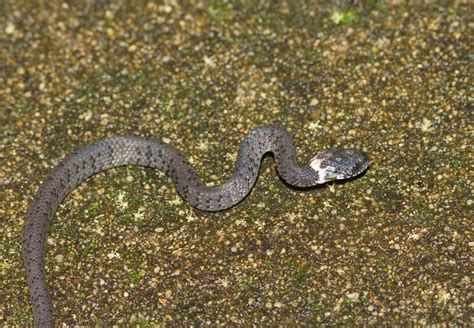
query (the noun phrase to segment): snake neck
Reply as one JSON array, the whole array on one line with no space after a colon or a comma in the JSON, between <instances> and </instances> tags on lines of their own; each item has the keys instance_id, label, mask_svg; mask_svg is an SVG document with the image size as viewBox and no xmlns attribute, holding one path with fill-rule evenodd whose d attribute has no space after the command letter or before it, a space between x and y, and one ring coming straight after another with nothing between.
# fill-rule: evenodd
<instances>
[{"instance_id":1,"label":"snake neck","mask_svg":"<svg viewBox=\"0 0 474 328\"><path fill-rule=\"evenodd\" d=\"M194 183L194 189L190 188L183 189L177 184L179 193L194 207L206 211L218 211L227 209L234 206L245 198L251 190L257 179L262 157L267 153L272 153L274 157L278 173L285 182L296 187L307 187L317 185L318 175L309 165L305 166L298 165L296 158L296 149L291 137L286 131L275 125L267 125L253 130L248 133L242 142L239 151L234 171L231 177L220 185L213 187L206 187L198 183L199 179L195 178Z\"/></svg>"}]
</instances>

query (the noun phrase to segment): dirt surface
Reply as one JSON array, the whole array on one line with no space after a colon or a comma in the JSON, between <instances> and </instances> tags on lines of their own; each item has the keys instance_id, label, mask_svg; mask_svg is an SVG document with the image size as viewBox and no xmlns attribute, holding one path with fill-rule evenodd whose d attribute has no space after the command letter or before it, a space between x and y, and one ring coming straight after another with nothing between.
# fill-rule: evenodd
<instances>
[{"instance_id":1,"label":"dirt surface","mask_svg":"<svg viewBox=\"0 0 474 328\"><path fill-rule=\"evenodd\" d=\"M229 211L206 215L197 214L180 198L168 178L156 171L131 166L97 174L70 194L58 211L48 241L47 272L58 324L150 326L157 325L317 324L452 323L462 326L472 325L472 276L470 272L474 242L472 226L472 64L473 6L459 0L446 7L434 5L406 6L403 1L373 2L363 6L333 6L312 1L286 1L277 5L264 1L191 1L186 4L171 0L158 4L134 1L32 1L4 0L0 2L0 318L2 325L24 326L33 322L21 256L21 229L27 207L46 174L65 155L91 141L112 136L131 134L156 137L183 150L208 184L217 184L230 175L241 139L250 129L268 123L278 123L294 135L301 162L307 162L317 151L339 145L367 150L373 164L366 174L354 180L304 191L289 189L276 175L271 157L264 160L257 186L246 200Z\"/></svg>"}]
</instances>

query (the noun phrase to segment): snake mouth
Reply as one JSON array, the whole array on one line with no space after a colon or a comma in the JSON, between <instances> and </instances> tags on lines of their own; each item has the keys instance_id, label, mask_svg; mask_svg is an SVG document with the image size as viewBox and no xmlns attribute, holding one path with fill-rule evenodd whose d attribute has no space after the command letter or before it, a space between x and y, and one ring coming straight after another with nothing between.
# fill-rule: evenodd
<instances>
[{"instance_id":1,"label":"snake mouth","mask_svg":"<svg viewBox=\"0 0 474 328\"><path fill-rule=\"evenodd\" d=\"M353 172L352 176L356 176L362 173L367 170L370 164L370 161L367 154L363 152L360 152L363 157L363 159L358 163L354 166Z\"/></svg>"}]
</instances>

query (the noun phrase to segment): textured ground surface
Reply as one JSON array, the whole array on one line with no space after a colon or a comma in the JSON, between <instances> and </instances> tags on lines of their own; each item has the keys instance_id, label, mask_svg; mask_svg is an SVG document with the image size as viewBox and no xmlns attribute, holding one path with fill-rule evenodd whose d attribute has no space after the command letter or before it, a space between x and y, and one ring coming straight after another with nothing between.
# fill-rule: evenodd
<instances>
[{"instance_id":1,"label":"textured ground surface","mask_svg":"<svg viewBox=\"0 0 474 328\"><path fill-rule=\"evenodd\" d=\"M472 226L472 182L469 172L472 161L472 78L473 8L459 1L448 7L371 4L363 7L334 7L296 1L276 6L252 1L204 3L196 0L184 5L171 0L161 4L118 1L113 3L86 1L59 2L2 0L0 6L0 323L22 326L32 322L20 251L20 234L26 208L43 178L59 159L89 141L116 135L133 134L154 136L183 149L206 181L216 184L230 174L239 142L247 131L266 122L280 123L294 135L302 161L308 161L316 151L338 145L361 148L369 152L373 165L361 179L302 192L288 188L275 175L271 158L265 159L256 188L245 201L230 211L198 217L178 196L168 179L155 171L128 166L99 174L76 189L61 206L50 234L47 267L58 323L91 325L132 324L145 327L153 324L322 323L456 323L469 326L472 297L469 266L474 245Z\"/></svg>"}]
</instances>

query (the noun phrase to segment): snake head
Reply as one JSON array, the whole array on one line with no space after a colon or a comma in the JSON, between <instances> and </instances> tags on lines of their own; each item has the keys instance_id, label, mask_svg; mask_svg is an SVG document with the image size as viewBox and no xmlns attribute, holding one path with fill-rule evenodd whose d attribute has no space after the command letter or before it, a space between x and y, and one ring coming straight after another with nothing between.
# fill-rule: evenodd
<instances>
[{"instance_id":1,"label":"snake head","mask_svg":"<svg viewBox=\"0 0 474 328\"><path fill-rule=\"evenodd\" d=\"M354 177L360 174L368 168L369 164L369 160L367 154L359 150L351 149L334 148L330 150L324 151L318 154L311 160L310 165L311 168L318 173L318 183L324 183L329 181L346 179Z\"/></svg>"}]
</instances>

